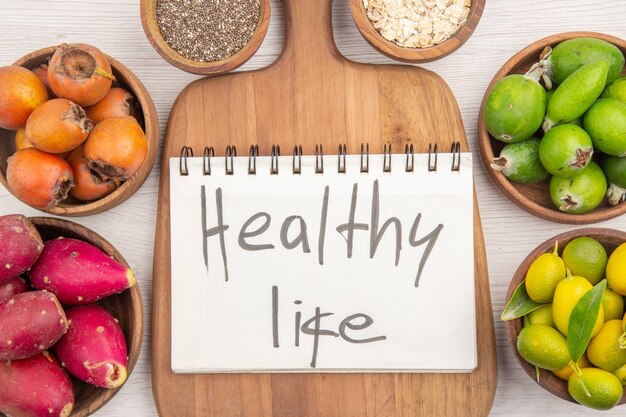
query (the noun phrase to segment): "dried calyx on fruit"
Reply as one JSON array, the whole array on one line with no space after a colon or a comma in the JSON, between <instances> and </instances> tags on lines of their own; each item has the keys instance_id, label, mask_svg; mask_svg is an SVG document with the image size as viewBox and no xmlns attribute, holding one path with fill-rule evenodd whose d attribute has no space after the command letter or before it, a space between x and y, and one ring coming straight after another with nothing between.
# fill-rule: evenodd
<instances>
[{"instance_id":1,"label":"dried calyx on fruit","mask_svg":"<svg viewBox=\"0 0 626 417\"><path fill-rule=\"evenodd\" d=\"M493 158L490 166L495 170L503 173L507 178L520 183L537 183L545 180L550 176L540 161L539 150L541 140L537 138L531 138L524 141L506 145L501 152L499 157Z\"/></svg>"},{"instance_id":2,"label":"dried calyx on fruit","mask_svg":"<svg viewBox=\"0 0 626 417\"><path fill-rule=\"evenodd\" d=\"M57 96L69 99L82 106L89 106L98 102L108 93L115 78L112 73L111 67L105 55L98 49L90 45L82 44L61 44L50 60L48 71L48 79L51 88Z\"/></svg>"},{"instance_id":3,"label":"dried calyx on fruit","mask_svg":"<svg viewBox=\"0 0 626 417\"><path fill-rule=\"evenodd\" d=\"M96 125L85 144L84 151L84 157L88 162L89 168L96 172L104 179L110 179L124 181L130 178L136 174L145 160L148 150L148 144L145 134L134 117L127 116L116 118L107 119Z\"/></svg>"},{"instance_id":4,"label":"dried calyx on fruit","mask_svg":"<svg viewBox=\"0 0 626 417\"><path fill-rule=\"evenodd\" d=\"M31 144L37 148L46 152L53 153L61 153L70 151L76 148L86 140L93 126L92 122L87 118L84 109L72 102L66 99L53 99L41 105L32 113L27 122L25 134Z\"/></svg>"},{"instance_id":5,"label":"dried calyx on fruit","mask_svg":"<svg viewBox=\"0 0 626 417\"><path fill-rule=\"evenodd\" d=\"M7 170L7 179L8 187L18 199L36 208L47 209L54 207L67 198L68 193L74 185L72 171L68 163L60 156L44 152L34 148L28 148L17 152L8 159Z\"/></svg>"},{"instance_id":6,"label":"dried calyx on fruit","mask_svg":"<svg viewBox=\"0 0 626 417\"><path fill-rule=\"evenodd\" d=\"M103 197L114 191L119 185L121 181L115 180L105 180L97 173L89 168L88 162L84 157L82 144L68 156L67 161L72 169L74 176L75 187L70 190L70 195L75 198L82 201L92 201Z\"/></svg>"}]
</instances>

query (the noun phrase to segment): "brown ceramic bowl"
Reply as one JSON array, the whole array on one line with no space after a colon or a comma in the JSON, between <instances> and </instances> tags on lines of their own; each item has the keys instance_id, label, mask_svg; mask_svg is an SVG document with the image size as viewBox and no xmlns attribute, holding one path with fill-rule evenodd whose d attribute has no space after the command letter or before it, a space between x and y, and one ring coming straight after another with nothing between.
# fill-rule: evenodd
<instances>
[{"instance_id":1,"label":"brown ceramic bowl","mask_svg":"<svg viewBox=\"0 0 626 417\"><path fill-rule=\"evenodd\" d=\"M248 43L237 53L223 60L212 62L200 62L189 59L180 54L167 43L161 34L156 17L156 8L157 0L140 0L141 18L143 29L150 43L157 52L168 62L172 65L180 69L190 73L202 75L215 75L231 71L242 65L250 59L258 49L266 35L269 24L270 16L270 0L260 0L260 16L256 29Z\"/></svg>"},{"instance_id":2,"label":"brown ceramic bowl","mask_svg":"<svg viewBox=\"0 0 626 417\"><path fill-rule=\"evenodd\" d=\"M549 193L549 181L536 184L521 184L510 181L500 172L496 171L490 167L491 160L498 155L506 144L491 137L487 131L484 122L484 112L486 99L493 86L500 80L510 74L523 74L537 61L542 50L547 46L554 46L565 40L580 37L591 37L605 40L615 45L626 54L626 41L619 38L604 34L589 32L569 32L551 36L540 40L528 46L516 54L497 72L485 94L481 107L478 125L478 138L482 160L489 175L499 189L514 203L531 214L550 221L568 224L590 224L614 218L626 212L626 203L613 207L606 200L597 208L589 213L576 215L559 211L551 201Z\"/></svg>"},{"instance_id":3,"label":"brown ceramic bowl","mask_svg":"<svg viewBox=\"0 0 626 417\"><path fill-rule=\"evenodd\" d=\"M585 236L592 238L601 243L609 254L618 246L626 241L626 232L604 228L585 228L564 233L553 237L540 244L525 258L515 273L509 285L506 297L507 303L515 290L524 279L531 263L543 253L553 252L555 241L559 242L559 253L562 253L563 248L572 240L578 237ZM541 370L539 379L537 383L535 367L523 359L519 354L516 347L517 337L523 326L523 318L503 322L509 344L516 359L528 376L543 388L556 396L571 402L575 402L568 392L567 381L562 380L549 371ZM620 401L620 405L626 403L626 395Z\"/></svg>"},{"instance_id":4,"label":"brown ceramic bowl","mask_svg":"<svg viewBox=\"0 0 626 417\"><path fill-rule=\"evenodd\" d=\"M143 305L139 287L137 285L119 294L110 296L98 302L117 319L125 337L128 355L127 372L129 378L137 361L141 348L143 333ZM48 217L35 217L30 219L38 230L44 242L61 236L75 238L91 243L119 262L128 267L128 263L116 249L102 237L90 229L66 220ZM72 377L75 397L75 405L70 417L85 417L95 412L108 402L124 386L113 389L108 389L96 387L78 380Z\"/></svg>"},{"instance_id":5,"label":"brown ceramic bowl","mask_svg":"<svg viewBox=\"0 0 626 417\"><path fill-rule=\"evenodd\" d=\"M445 57L459 48L467 41L474 31L482 15L485 6L486 0L472 0L470 8L470 14L466 23L460 28L456 34L441 44L426 48L409 48L400 46L393 42L387 40L376 30L368 17L362 0L350 0L352 15L358 29L367 42L371 44L377 50L390 58L404 62L415 63L430 62Z\"/></svg>"},{"instance_id":6,"label":"brown ceramic bowl","mask_svg":"<svg viewBox=\"0 0 626 417\"><path fill-rule=\"evenodd\" d=\"M147 178L155 162L159 143L160 131L157 113L151 98L144 86L132 72L117 60L107 56L118 84L132 93L140 106L142 119L140 123L144 129L148 143L148 152L146 158L138 172L131 178L126 181L116 190L110 194L98 200L90 202L84 202L68 198L55 207L41 210L51 214L70 217L92 215L102 212L118 205L126 200L137 191ZM0 183L9 190L6 178L7 158L15 152L14 139L16 132L0 129ZM32 52L13 63L29 69L35 68L41 64L47 63L57 47L49 47Z\"/></svg>"}]
</instances>

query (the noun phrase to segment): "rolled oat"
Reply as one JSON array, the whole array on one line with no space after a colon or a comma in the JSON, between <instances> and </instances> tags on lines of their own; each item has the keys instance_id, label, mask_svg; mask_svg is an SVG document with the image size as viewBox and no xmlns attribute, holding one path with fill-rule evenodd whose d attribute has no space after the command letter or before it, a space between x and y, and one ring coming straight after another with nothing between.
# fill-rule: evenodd
<instances>
[{"instance_id":1,"label":"rolled oat","mask_svg":"<svg viewBox=\"0 0 626 417\"><path fill-rule=\"evenodd\" d=\"M426 48L442 43L454 35L466 22L470 12L471 0L363 0L364 5L369 19L384 38L401 46L412 48Z\"/></svg>"}]
</instances>

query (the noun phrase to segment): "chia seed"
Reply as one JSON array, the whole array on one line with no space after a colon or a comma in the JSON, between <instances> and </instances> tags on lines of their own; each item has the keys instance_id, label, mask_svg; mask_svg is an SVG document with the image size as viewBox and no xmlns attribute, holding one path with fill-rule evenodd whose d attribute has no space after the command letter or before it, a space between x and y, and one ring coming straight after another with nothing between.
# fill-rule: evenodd
<instances>
[{"instance_id":1,"label":"chia seed","mask_svg":"<svg viewBox=\"0 0 626 417\"><path fill-rule=\"evenodd\" d=\"M184 57L199 62L216 62L232 56L241 50L250 41L257 27L260 17L260 0L157 0L156 11L157 22L161 33L167 44Z\"/></svg>"}]
</instances>

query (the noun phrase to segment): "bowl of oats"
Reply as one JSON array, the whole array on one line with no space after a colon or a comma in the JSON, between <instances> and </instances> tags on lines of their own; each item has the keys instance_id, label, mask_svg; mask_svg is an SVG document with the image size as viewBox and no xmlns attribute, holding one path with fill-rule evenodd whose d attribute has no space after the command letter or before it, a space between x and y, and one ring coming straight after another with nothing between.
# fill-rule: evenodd
<instances>
[{"instance_id":1,"label":"bowl of oats","mask_svg":"<svg viewBox=\"0 0 626 417\"><path fill-rule=\"evenodd\" d=\"M352 15L361 34L373 47L390 58L409 63L417 63L433 61L444 57L456 50L466 42L474 31L484 10L486 0L350 0Z\"/></svg>"}]
</instances>

